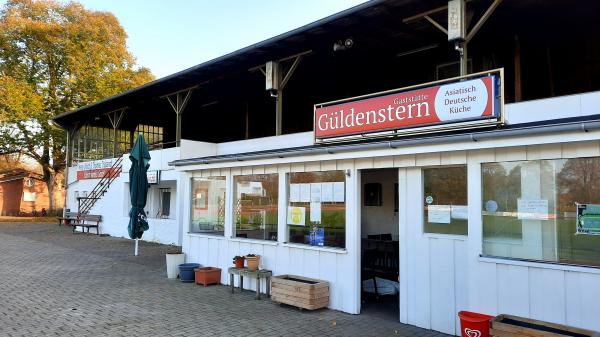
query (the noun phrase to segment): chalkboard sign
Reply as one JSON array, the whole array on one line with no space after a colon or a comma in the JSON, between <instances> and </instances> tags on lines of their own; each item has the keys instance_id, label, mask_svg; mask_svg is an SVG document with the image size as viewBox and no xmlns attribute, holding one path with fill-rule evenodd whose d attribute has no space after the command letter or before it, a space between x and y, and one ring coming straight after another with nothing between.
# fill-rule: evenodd
<instances>
[{"instance_id":1,"label":"chalkboard sign","mask_svg":"<svg viewBox=\"0 0 600 337\"><path fill-rule=\"evenodd\" d=\"M596 235L600 235L600 205L596 204L582 204L576 203L577 211L577 219L576 234Z\"/></svg>"}]
</instances>

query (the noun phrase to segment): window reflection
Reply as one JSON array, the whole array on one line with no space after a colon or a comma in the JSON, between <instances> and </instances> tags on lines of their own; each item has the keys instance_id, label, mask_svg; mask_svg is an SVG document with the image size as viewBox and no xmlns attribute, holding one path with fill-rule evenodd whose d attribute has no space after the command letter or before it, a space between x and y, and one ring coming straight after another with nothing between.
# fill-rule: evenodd
<instances>
[{"instance_id":1,"label":"window reflection","mask_svg":"<svg viewBox=\"0 0 600 337\"><path fill-rule=\"evenodd\" d=\"M235 198L234 202L235 212L235 230L234 235L237 237L276 241L278 228L278 174L264 174L260 175L234 176L235 192Z\"/></svg>"},{"instance_id":2,"label":"window reflection","mask_svg":"<svg viewBox=\"0 0 600 337\"><path fill-rule=\"evenodd\" d=\"M593 205L600 204L600 158L586 158L490 163L482 165L483 205L483 253L486 255L585 265L600 265L600 236L588 234L577 234L576 203Z\"/></svg>"}]
</instances>

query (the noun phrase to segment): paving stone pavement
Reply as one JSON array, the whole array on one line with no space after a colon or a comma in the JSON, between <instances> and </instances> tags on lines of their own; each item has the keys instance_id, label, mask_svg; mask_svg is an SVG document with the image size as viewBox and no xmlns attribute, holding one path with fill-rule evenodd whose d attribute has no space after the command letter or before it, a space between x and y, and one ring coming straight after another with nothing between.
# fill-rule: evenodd
<instances>
[{"instance_id":1,"label":"paving stone pavement","mask_svg":"<svg viewBox=\"0 0 600 337\"><path fill-rule=\"evenodd\" d=\"M352 315L326 309L310 312L277 305L269 300L255 300L252 292L231 294L227 286L204 287L166 279L164 254L173 247L140 241L140 257L133 256L133 242L123 239L83 234L72 234L70 229L52 224L0 223L0 336L282 336L448 336L443 334L365 315Z\"/></svg>"}]
</instances>

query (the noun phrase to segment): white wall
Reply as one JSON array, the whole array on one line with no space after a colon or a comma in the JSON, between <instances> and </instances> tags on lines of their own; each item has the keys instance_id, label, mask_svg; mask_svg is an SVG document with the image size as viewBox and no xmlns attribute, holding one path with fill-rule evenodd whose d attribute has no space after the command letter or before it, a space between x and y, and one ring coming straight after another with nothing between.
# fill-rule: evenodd
<instances>
[{"instance_id":1,"label":"white wall","mask_svg":"<svg viewBox=\"0 0 600 337\"><path fill-rule=\"evenodd\" d=\"M180 219L183 211L177 199L183 199L178 188L186 174L172 169L167 163L179 157L179 147L162 150L150 151L151 158L149 170L161 170L161 176L162 186L171 186L171 216L167 219L153 219L152 214L158 206L158 193L157 186L152 187L148 197L147 208L151 213L148 219L149 229L144 234L142 240L167 244L182 245L182 235ZM131 163L126 153L122 162L123 172L115 179L106 193L92 208L89 213L102 215L99 231L104 234L108 234L112 236L128 238L127 226L129 221L128 213L130 208L128 174ZM67 192L67 207L72 211L77 211L78 207L75 192L92 191L100 179L76 180L76 166L69 169L69 184Z\"/></svg>"},{"instance_id":2,"label":"white wall","mask_svg":"<svg viewBox=\"0 0 600 337\"><path fill-rule=\"evenodd\" d=\"M366 171L362 171L361 180L361 184L362 188L361 193L363 197L361 201L361 223L362 227L361 234L363 238L370 234L382 234L391 233L394 240L398 240L399 227L398 226L398 212L395 212L394 184L398 182L398 177L397 170L393 169L383 169L385 170ZM382 206L364 206L364 186L368 183L382 183Z\"/></svg>"},{"instance_id":3,"label":"white wall","mask_svg":"<svg viewBox=\"0 0 600 337\"><path fill-rule=\"evenodd\" d=\"M221 283L229 285L226 269L232 266L232 256L252 253L261 255L261 268L270 269L275 275L292 274L324 280L330 282L330 308L356 314L360 311L360 299L356 291L360 288L360 276L358 263L360 254L360 236L358 223L359 215L356 211L359 199L359 177L352 161L342 161L323 163L309 163L300 165L256 166L252 167L202 171L193 173L200 176L227 176L230 183L232 175L249 174L280 173L280 182L290 172L351 169L351 175L346 182L346 227L346 249L313 247L305 245L283 243L284 233L286 229L285 217L281 212L279 219L279 242L231 238L232 215L229 211L225 217L226 229L224 237L188 233L184 236L183 247L188 262L197 262L204 266L212 266L222 268ZM189 226L189 211L184 218L184 229L187 233ZM190 201L188 197L184 202L185 209L189 209ZM245 282L245 287L256 289L252 280L249 285ZM230 206L231 198L228 198ZM232 184L228 183L231 189Z\"/></svg>"},{"instance_id":4,"label":"white wall","mask_svg":"<svg viewBox=\"0 0 600 337\"><path fill-rule=\"evenodd\" d=\"M481 177L480 164L484 162L600 156L600 141L597 133L589 139L590 133L575 132L549 136L522 137L495 141L478 142L478 149L438 152L453 149L455 145L437 146L438 151L434 152L427 146L372 152L370 157L362 157L363 153L346 154L346 158L314 161L315 157L287 158L288 163L281 163L282 159L245 162L243 168L237 163L230 163L230 168L204 170L206 175L248 174L278 172L351 169L351 183L362 184L356 175L359 170L394 167L399 169L400 208L399 213L400 257L400 320L405 323L453 334L460 334L457 311L470 310L494 315L502 313L512 314L590 329L600 330L600 322L596 314L600 309L600 269L492 259L480 257L482 244L481 215ZM360 310L359 254L360 248L358 225L360 214L348 205L347 246L346 253L315 248L301 247L278 243L253 242L210 237L191 234L184 236L184 251L189 254L189 260L227 269L234 255L253 252L265 255L263 267L271 269L277 274L290 273L329 280L333 286L331 308L357 314ZM421 167L468 165L469 237L427 234L422 233L423 221ZM360 194L348 184L348 201L359 207ZM228 280L223 276L222 283L227 284ZM406 150L413 153L402 154Z\"/></svg>"}]
</instances>

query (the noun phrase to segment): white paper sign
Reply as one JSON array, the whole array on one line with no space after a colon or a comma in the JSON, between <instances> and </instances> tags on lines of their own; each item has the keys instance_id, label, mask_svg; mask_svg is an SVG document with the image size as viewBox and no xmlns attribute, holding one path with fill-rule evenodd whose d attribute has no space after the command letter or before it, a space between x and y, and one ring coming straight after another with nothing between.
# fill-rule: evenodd
<instances>
[{"instance_id":1,"label":"white paper sign","mask_svg":"<svg viewBox=\"0 0 600 337\"><path fill-rule=\"evenodd\" d=\"M288 209L287 220L287 224L292 225L301 226L305 226L305 207L293 207L289 206Z\"/></svg>"},{"instance_id":2,"label":"white paper sign","mask_svg":"<svg viewBox=\"0 0 600 337\"><path fill-rule=\"evenodd\" d=\"M311 202L310 205L310 221L313 222L321 222L321 203L319 202Z\"/></svg>"},{"instance_id":3,"label":"white paper sign","mask_svg":"<svg viewBox=\"0 0 600 337\"><path fill-rule=\"evenodd\" d=\"M468 218L468 206L458 205L454 205L452 206L451 207L451 217L452 219L456 219L467 220Z\"/></svg>"},{"instance_id":4,"label":"white paper sign","mask_svg":"<svg viewBox=\"0 0 600 337\"><path fill-rule=\"evenodd\" d=\"M336 202L344 202L345 200L345 183L343 182L337 182L333 183L333 201Z\"/></svg>"},{"instance_id":5,"label":"white paper sign","mask_svg":"<svg viewBox=\"0 0 600 337\"><path fill-rule=\"evenodd\" d=\"M321 190L321 201L324 202L332 202L333 200L333 183L328 182L326 183L322 183Z\"/></svg>"},{"instance_id":6,"label":"white paper sign","mask_svg":"<svg viewBox=\"0 0 600 337\"><path fill-rule=\"evenodd\" d=\"M298 184L290 184L290 191L289 202L299 202L300 200L300 185Z\"/></svg>"},{"instance_id":7,"label":"white paper sign","mask_svg":"<svg viewBox=\"0 0 600 337\"><path fill-rule=\"evenodd\" d=\"M320 204L321 200L321 183L312 183L310 184L311 188L311 200L310 198L311 203L319 202Z\"/></svg>"},{"instance_id":8,"label":"white paper sign","mask_svg":"<svg viewBox=\"0 0 600 337\"><path fill-rule=\"evenodd\" d=\"M23 201L28 202L35 202L36 200L36 192L29 192L25 191L24 193L23 191Z\"/></svg>"},{"instance_id":9,"label":"white paper sign","mask_svg":"<svg viewBox=\"0 0 600 337\"><path fill-rule=\"evenodd\" d=\"M451 223L451 205L428 205L428 223L440 223L447 224Z\"/></svg>"},{"instance_id":10,"label":"white paper sign","mask_svg":"<svg viewBox=\"0 0 600 337\"><path fill-rule=\"evenodd\" d=\"M300 202L310 202L311 192L311 188L310 184L306 183L304 184L300 184Z\"/></svg>"},{"instance_id":11,"label":"white paper sign","mask_svg":"<svg viewBox=\"0 0 600 337\"><path fill-rule=\"evenodd\" d=\"M548 220L548 199L518 199L518 219L523 220Z\"/></svg>"}]
</instances>

